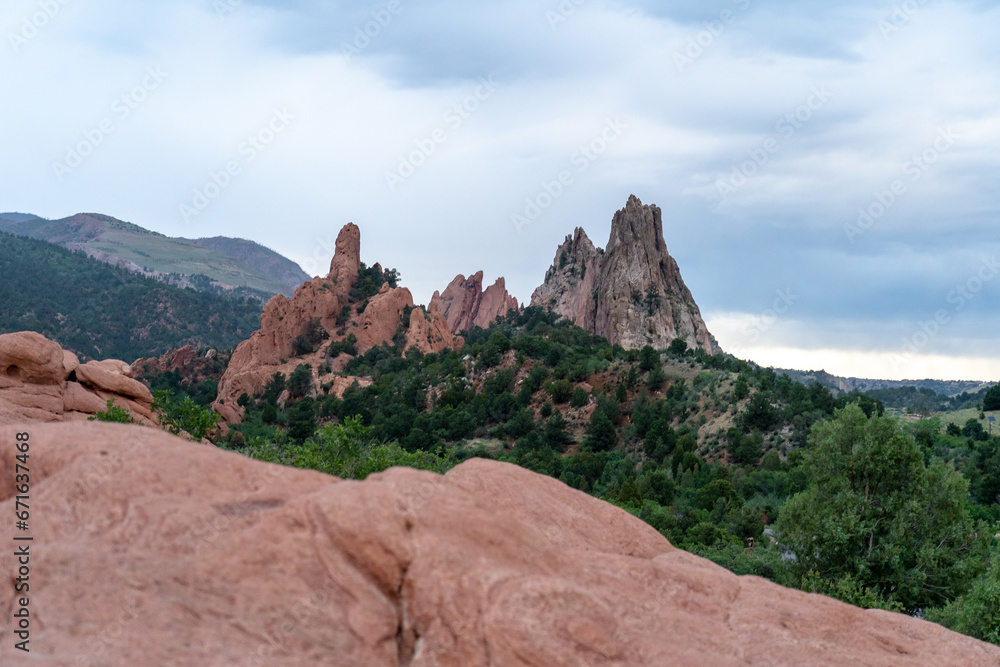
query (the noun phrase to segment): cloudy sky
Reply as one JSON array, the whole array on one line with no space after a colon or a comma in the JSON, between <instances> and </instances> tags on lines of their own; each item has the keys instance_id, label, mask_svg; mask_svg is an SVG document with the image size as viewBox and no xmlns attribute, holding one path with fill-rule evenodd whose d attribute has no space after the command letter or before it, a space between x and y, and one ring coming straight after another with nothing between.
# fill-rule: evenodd
<instances>
[{"instance_id":1,"label":"cloudy sky","mask_svg":"<svg viewBox=\"0 0 1000 667\"><path fill-rule=\"evenodd\" d=\"M352 220L363 229L362 260L397 267L420 303L458 274L484 270L488 283L503 274L512 293L528 302L564 236L580 225L599 246L606 243L612 216L632 194L663 207L666 240L711 329L725 349L761 363L867 377L999 379L1000 222L1000 8L996 2L759 0L662 1L622 0L339 1L301 0L6 0L0 7L0 75L6 94L0 109L0 208L56 218L83 211L105 213L173 236L243 235L297 260L309 273L325 273L338 228Z\"/></svg>"}]
</instances>

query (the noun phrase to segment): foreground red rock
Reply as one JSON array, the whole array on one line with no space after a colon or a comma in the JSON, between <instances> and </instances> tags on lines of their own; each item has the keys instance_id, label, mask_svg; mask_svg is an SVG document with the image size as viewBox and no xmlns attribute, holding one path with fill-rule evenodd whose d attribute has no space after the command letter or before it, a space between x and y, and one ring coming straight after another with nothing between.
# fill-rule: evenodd
<instances>
[{"instance_id":1,"label":"foreground red rock","mask_svg":"<svg viewBox=\"0 0 1000 667\"><path fill-rule=\"evenodd\" d=\"M902 615L857 609L827 598L784 589L755 577L739 577L673 547L651 528L626 513L547 478L506 464L472 460L444 476L398 468L357 483L265 464L139 427L91 423L30 425L32 478L31 655L16 652L9 635L0 645L0 665L304 665L441 667L611 665L1000 665L1000 649ZM0 428L0 512L13 516L14 427ZM15 572L13 549L3 549L0 564L6 573ZM0 589L0 608L13 609L13 587Z\"/></svg>"}]
</instances>

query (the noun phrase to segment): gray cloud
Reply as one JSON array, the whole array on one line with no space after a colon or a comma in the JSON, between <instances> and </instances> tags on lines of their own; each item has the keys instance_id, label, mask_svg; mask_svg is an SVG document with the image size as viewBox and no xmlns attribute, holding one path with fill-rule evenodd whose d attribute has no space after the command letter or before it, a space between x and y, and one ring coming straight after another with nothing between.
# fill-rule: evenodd
<instances>
[{"instance_id":1,"label":"gray cloud","mask_svg":"<svg viewBox=\"0 0 1000 667\"><path fill-rule=\"evenodd\" d=\"M752 342L773 347L892 353L938 310L955 308L947 297L998 248L996 183L1000 174L1000 79L996 69L1000 12L991 2L935 2L893 19L893 3L830 3L775 0L680 2L415 3L359 2L228 0L232 11L218 12L213 2L99 0L66 5L30 38L15 39L39 7L31 0L11 0L0 12L7 48L0 55L0 74L19 100L0 109L0 135L12 158L0 165L0 207L57 217L84 210L105 212L172 235L249 235L319 272L329 259L328 239L348 220L362 225L364 259L398 267L420 302L459 272L506 276L509 289L526 302L564 236L582 225L599 246L606 242L611 217L631 193L664 207L667 243L705 314L756 318L772 305L780 288L801 296L792 309ZM920 354L994 358L999 280L987 282L921 350ZM234 158L242 172L198 215L183 217L179 209ZM573 182L520 231L513 222L561 172L569 172ZM263 130L277 108L295 120L249 160L240 147ZM170 75L123 116L114 104L140 84L148 67L160 67ZM71 172L58 179L53 168L107 120L113 126ZM615 140L600 147L599 136L609 120L625 127ZM413 160L421 163L392 188L386 177ZM483 76L498 83L494 92L476 97ZM945 150L934 149L942 131L958 135ZM593 142L603 150L580 163L581 151Z\"/></svg>"}]
</instances>

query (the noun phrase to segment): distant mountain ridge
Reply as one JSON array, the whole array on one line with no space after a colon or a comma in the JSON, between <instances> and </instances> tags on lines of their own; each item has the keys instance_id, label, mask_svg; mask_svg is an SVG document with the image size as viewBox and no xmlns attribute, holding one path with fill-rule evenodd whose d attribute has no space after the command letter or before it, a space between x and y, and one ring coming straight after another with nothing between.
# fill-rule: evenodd
<instances>
[{"instance_id":1,"label":"distant mountain ridge","mask_svg":"<svg viewBox=\"0 0 1000 667\"><path fill-rule=\"evenodd\" d=\"M180 287L191 287L197 290L239 296L251 296L265 301L275 294L293 295L295 289L310 278L296 263L253 241L224 237L197 239L173 238L103 214L83 213L57 220L49 220L29 214L15 213L0 213L0 231L49 242L71 250L80 250L100 261Z\"/></svg>"},{"instance_id":2,"label":"distant mountain ridge","mask_svg":"<svg viewBox=\"0 0 1000 667\"><path fill-rule=\"evenodd\" d=\"M888 380L839 377L822 370L818 371L806 371L775 368L777 375L786 374L793 380L808 385L816 382L833 391L835 395L846 394L856 391L866 392L883 389L895 389L905 387L915 387L919 389L929 389L940 395L955 396L965 392L971 393L996 384L995 382L970 381L957 381L926 379L920 380Z\"/></svg>"},{"instance_id":3,"label":"distant mountain ridge","mask_svg":"<svg viewBox=\"0 0 1000 667\"><path fill-rule=\"evenodd\" d=\"M29 220L40 219L36 215L12 212L8 212L6 213L0 213L0 222L5 221L13 222L17 223L31 221Z\"/></svg>"}]
</instances>

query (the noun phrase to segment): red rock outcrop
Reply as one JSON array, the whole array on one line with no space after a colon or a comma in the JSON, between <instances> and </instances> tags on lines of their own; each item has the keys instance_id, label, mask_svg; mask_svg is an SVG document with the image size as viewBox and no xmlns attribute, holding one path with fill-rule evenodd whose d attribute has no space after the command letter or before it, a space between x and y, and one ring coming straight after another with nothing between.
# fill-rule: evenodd
<instances>
[{"instance_id":1,"label":"red rock outcrop","mask_svg":"<svg viewBox=\"0 0 1000 667\"><path fill-rule=\"evenodd\" d=\"M450 340L454 340L453 347L460 348L465 343L461 337L455 338L446 320L432 301L427 310L416 308L411 312L409 324L406 335L406 348L415 348L425 354L441 350L440 346Z\"/></svg>"},{"instance_id":2,"label":"red rock outcrop","mask_svg":"<svg viewBox=\"0 0 1000 667\"><path fill-rule=\"evenodd\" d=\"M673 548L659 533L630 514L550 479L508 464L471 459L444 476L408 469L393 469L362 482L342 481L314 472L279 467L178 439L159 431L118 425L85 423L0 427L0 442L12 443L18 430L31 433L33 538L45 548L31 551L31 654L19 652L10 640L0 643L0 663L7 665L327 665L369 667L493 666L838 665L969 667L1000 664L1000 649L908 616L856 608L828 598L785 589L757 577L738 577L706 560ZM13 515L15 447L0 447L0 512ZM19 609L13 585L0 588L0 609ZM0 552L3 572L18 571L13 547Z\"/></svg>"},{"instance_id":3,"label":"red rock outcrop","mask_svg":"<svg viewBox=\"0 0 1000 667\"><path fill-rule=\"evenodd\" d=\"M435 310L426 313L427 323L411 316L410 323L417 322L417 329L411 332L404 326L405 314L415 306L409 289L384 284L380 292L362 304L350 303L350 292L357 279L360 263L360 231L356 225L348 224L339 233L329 275L303 284L290 300L281 295L274 296L265 306L261 316L261 328L237 347L219 384L219 396L212 408L229 423L240 423L243 410L236 403L242 394L253 396L259 393L276 373L290 374L301 363L317 368L332 364L326 353L328 342L341 340L353 334L357 339L357 349L360 354L381 344L391 342L402 326L406 335L407 347L415 347L426 353L461 345L462 341L452 335L443 316ZM296 355L295 340L304 333L311 320L317 320L330 339L312 353ZM314 372L314 390L321 388L319 374Z\"/></svg>"},{"instance_id":4,"label":"red rock outcrop","mask_svg":"<svg viewBox=\"0 0 1000 667\"><path fill-rule=\"evenodd\" d=\"M137 359L132 365L132 371L136 379L142 379L159 375L165 373L177 373L180 378L180 387L193 387L207 379L213 379L218 380L228 360L213 349L202 355L193 346L186 346L181 348L169 351L156 358Z\"/></svg>"},{"instance_id":5,"label":"red rock outcrop","mask_svg":"<svg viewBox=\"0 0 1000 667\"><path fill-rule=\"evenodd\" d=\"M613 219L607 250L595 248L582 229L577 228L557 250L555 261L546 274L545 282L532 294L531 305L546 308L569 319L579 326L628 349L637 349L649 344L659 349L665 348L676 338L685 339L690 347L699 347L711 353L720 351L718 344L708 330L690 291L683 282L677 263L668 253L663 234L661 208L654 206L645 206L633 195Z\"/></svg>"},{"instance_id":6,"label":"red rock outcrop","mask_svg":"<svg viewBox=\"0 0 1000 667\"><path fill-rule=\"evenodd\" d=\"M0 335L0 424L19 422L43 422L85 420L106 409L108 399L129 410L136 422L147 425L156 425L157 421L152 412L153 397L147 387L133 378L131 366L120 360L91 361L81 365L75 354L64 350L56 343L35 332L20 332Z\"/></svg>"},{"instance_id":7,"label":"red rock outcrop","mask_svg":"<svg viewBox=\"0 0 1000 667\"><path fill-rule=\"evenodd\" d=\"M503 317L511 310L519 310L518 300L507 292L504 278L500 276L495 283L483 291L483 272L480 271L466 279L464 275L458 275L447 287L443 293L435 292L431 300L431 305L436 305L447 320L452 332L457 332L477 327L487 328L499 317Z\"/></svg>"}]
</instances>

